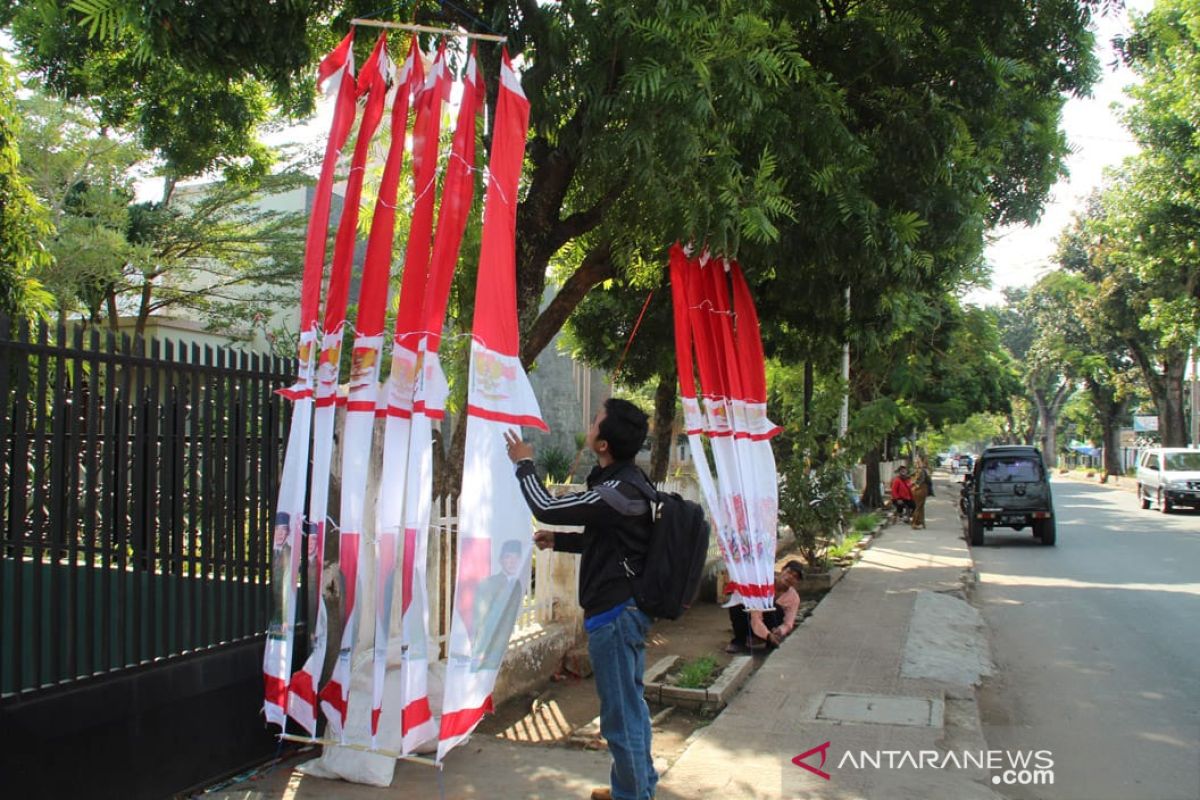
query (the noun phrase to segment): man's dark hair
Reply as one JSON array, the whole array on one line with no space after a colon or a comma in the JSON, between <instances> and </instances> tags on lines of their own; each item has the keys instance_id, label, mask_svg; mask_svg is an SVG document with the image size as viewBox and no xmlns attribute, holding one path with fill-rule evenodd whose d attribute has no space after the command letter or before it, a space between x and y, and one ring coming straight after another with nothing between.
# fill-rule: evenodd
<instances>
[{"instance_id":1,"label":"man's dark hair","mask_svg":"<svg viewBox=\"0 0 1200 800\"><path fill-rule=\"evenodd\" d=\"M803 578L803 568L800 561L794 559L788 561L784 566L785 570L793 571L799 578Z\"/></svg>"},{"instance_id":2,"label":"man's dark hair","mask_svg":"<svg viewBox=\"0 0 1200 800\"><path fill-rule=\"evenodd\" d=\"M615 460L624 461L633 459L640 450L648 432L648 419L646 414L634 404L626 400L615 398L609 398L604 402L605 416L599 425L599 438L608 442L609 450Z\"/></svg>"}]
</instances>

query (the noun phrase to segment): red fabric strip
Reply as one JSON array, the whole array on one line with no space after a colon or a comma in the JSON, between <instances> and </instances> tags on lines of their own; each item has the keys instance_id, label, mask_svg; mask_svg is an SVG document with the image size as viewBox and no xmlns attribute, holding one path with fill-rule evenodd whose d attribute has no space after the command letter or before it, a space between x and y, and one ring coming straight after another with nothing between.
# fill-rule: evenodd
<instances>
[{"instance_id":1,"label":"red fabric strip","mask_svg":"<svg viewBox=\"0 0 1200 800\"><path fill-rule=\"evenodd\" d=\"M425 289L424 306L421 312L422 327L428 338L427 351L438 352L440 345L440 335L443 327L448 296L474 194L475 183L472 171L476 158L476 126L482 89L476 62L476 49L473 45L463 77L463 90L450 158L446 168L436 233L429 268L429 282Z\"/></svg>"},{"instance_id":2,"label":"red fabric strip","mask_svg":"<svg viewBox=\"0 0 1200 800\"><path fill-rule=\"evenodd\" d=\"M439 739L443 740L467 734L474 728L485 713L492 713L494 709L490 693L482 705L476 708L459 710L442 716L439 734Z\"/></svg>"},{"instance_id":3,"label":"red fabric strip","mask_svg":"<svg viewBox=\"0 0 1200 800\"><path fill-rule=\"evenodd\" d=\"M343 723L346 719L347 707L347 703L343 696L342 685L335 680L331 680L321 691L319 696L321 701L334 709L338 714Z\"/></svg>"},{"instance_id":4,"label":"red fabric strip","mask_svg":"<svg viewBox=\"0 0 1200 800\"><path fill-rule=\"evenodd\" d=\"M424 86L418 91L415 101L416 119L413 130L413 191L414 201L405 253L399 303L394 330L398 338L420 330L420 319L429 272L435 203L437 163L442 104L449 96L450 80L445 58L445 45L443 41ZM415 350L415 343L408 348Z\"/></svg>"},{"instance_id":5,"label":"red fabric strip","mask_svg":"<svg viewBox=\"0 0 1200 800\"><path fill-rule=\"evenodd\" d=\"M468 405L468 414L479 418L516 425L533 427L545 431L550 431L547 425L542 419L533 416L512 414L486 409L473 405Z\"/></svg>"},{"instance_id":6,"label":"red fabric strip","mask_svg":"<svg viewBox=\"0 0 1200 800\"><path fill-rule=\"evenodd\" d=\"M276 389L275 393L293 401L306 398L311 398L313 395L311 388L297 391L289 387L285 388Z\"/></svg>"},{"instance_id":7,"label":"red fabric strip","mask_svg":"<svg viewBox=\"0 0 1200 800\"><path fill-rule=\"evenodd\" d=\"M324 332L331 333L340 329L345 320L353 258L357 237L357 222L367 157L371 141L382 117L387 86L379 62L386 36L381 35L365 66L359 89L367 93L367 100L360 124L345 190L331 267L323 326Z\"/></svg>"},{"instance_id":8,"label":"red fabric strip","mask_svg":"<svg viewBox=\"0 0 1200 800\"><path fill-rule=\"evenodd\" d=\"M351 401L353 402L346 402L347 410L353 412L374 412L376 409L376 403L373 401Z\"/></svg>"},{"instance_id":9,"label":"red fabric strip","mask_svg":"<svg viewBox=\"0 0 1200 800\"><path fill-rule=\"evenodd\" d=\"M487 302L476 302L472 327L474 336L490 350L503 355L517 356L519 351L515 267L515 233L519 183L528 127L530 107L528 99L522 94L506 48L502 52L501 74L489 167L489 179L479 261L476 298L487 298Z\"/></svg>"},{"instance_id":10,"label":"red fabric strip","mask_svg":"<svg viewBox=\"0 0 1200 800\"><path fill-rule=\"evenodd\" d=\"M728 591L736 591L740 594L747 597L772 597L774 592L774 586L770 584L756 585L732 582L725 585Z\"/></svg>"},{"instance_id":11,"label":"red fabric strip","mask_svg":"<svg viewBox=\"0 0 1200 800\"><path fill-rule=\"evenodd\" d=\"M314 329L318 319L323 268L326 251L326 235L329 222L334 174L339 153L346 142L354 121L356 92L353 74L352 56L353 28L333 52L323 59L318 69L318 85L345 66L338 90L333 118L320 173L313 197L313 204L307 228L301 293L300 332Z\"/></svg>"},{"instance_id":12,"label":"red fabric strip","mask_svg":"<svg viewBox=\"0 0 1200 800\"><path fill-rule=\"evenodd\" d=\"M265 683L265 688L264 692L266 702L277 706L281 708L286 708L288 689L288 684L286 680L270 675L264 675Z\"/></svg>"},{"instance_id":13,"label":"red fabric strip","mask_svg":"<svg viewBox=\"0 0 1200 800\"><path fill-rule=\"evenodd\" d=\"M401 728L402 736L432 719L432 715L427 697L422 697L410 703L401 710Z\"/></svg>"},{"instance_id":14,"label":"red fabric strip","mask_svg":"<svg viewBox=\"0 0 1200 800\"><path fill-rule=\"evenodd\" d=\"M747 400L757 403L765 403L767 395L764 357L759 319L745 276L739 264L735 261L732 265L733 301L737 311L736 343L739 363Z\"/></svg>"},{"instance_id":15,"label":"red fabric strip","mask_svg":"<svg viewBox=\"0 0 1200 800\"><path fill-rule=\"evenodd\" d=\"M293 674L290 686L290 693L308 704L310 707L315 708L316 704L316 694L312 676L306 671L301 670Z\"/></svg>"},{"instance_id":16,"label":"red fabric strip","mask_svg":"<svg viewBox=\"0 0 1200 800\"><path fill-rule=\"evenodd\" d=\"M682 247L677 243L670 248L669 264L675 338L675 344L681 396L687 398L696 398L696 393L694 374L692 330L689 313L689 303L686 285L689 273L687 259Z\"/></svg>"},{"instance_id":17,"label":"red fabric strip","mask_svg":"<svg viewBox=\"0 0 1200 800\"><path fill-rule=\"evenodd\" d=\"M403 166L407 125L409 115L411 87L424 83L423 63L415 36L411 41L404 67L409 70L406 79L397 89L390 118L392 135L381 180L367 245L359 296L359 308L356 326L361 335L371 336L382 332L385 314L395 226L395 208L399 182Z\"/></svg>"}]
</instances>

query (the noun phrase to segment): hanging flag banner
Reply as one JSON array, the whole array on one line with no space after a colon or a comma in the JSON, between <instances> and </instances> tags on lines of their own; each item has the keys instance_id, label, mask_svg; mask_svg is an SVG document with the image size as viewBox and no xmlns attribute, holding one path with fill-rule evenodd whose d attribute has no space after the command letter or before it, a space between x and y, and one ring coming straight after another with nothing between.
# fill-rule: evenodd
<instances>
[{"instance_id":1,"label":"hanging flag banner","mask_svg":"<svg viewBox=\"0 0 1200 800\"><path fill-rule=\"evenodd\" d=\"M413 162L414 200L393 340L391 369L382 411L386 414L381 485L389 489L380 492L377 508L376 615L373 660L371 733L373 738L377 735L386 675L392 610L404 514L405 488L410 479L407 473L409 439L411 432L413 399L418 367L411 333L419 317L428 270L435 197L436 170L442 104L448 99L450 79L442 46L415 99L416 113L413 136ZM401 574L402 596L407 596L412 582Z\"/></svg>"},{"instance_id":2,"label":"hanging flag banner","mask_svg":"<svg viewBox=\"0 0 1200 800\"><path fill-rule=\"evenodd\" d=\"M681 392L690 447L704 493L715 518L719 548L730 572L731 604L742 603L747 609L768 610L774 605L773 574L777 493L777 481L768 440L781 430L766 418L765 368L756 313L739 266L731 267L737 300L738 325L734 326L734 309L730 306L726 261L706 258L689 260L677 244L671 251L671 275ZM719 483L712 488L707 458L699 435L709 439ZM692 348L702 387L698 397L692 372Z\"/></svg>"},{"instance_id":3,"label":"hanging flag banner","mask_svg":"<svg viewBox=\"0 0 1200 800\"><path fill-rule=\"evenodd\" d=\"M409 444L404 512L402 626L402 704L401 718L402 752L408 754L438 734L426 690L429 664L427 565L428 535L433 503L433 421L443 419L448 388L438 355L448 295L474 193L476 120L483 95L473 47L463 72L463 89L457 123L444 181L437 228L422 305L413 406Z\"/></svg>"},{"instance_id":4,"label":"hanging flag banner","mask_svg":"<svg viewBox=\"0 0 1200 800\"><path fill-rule=\"evenodd\" d=\"M462 485L468 487L459 505L458 558L454 605L437 754L438 761L470 735L483 715L493 709L491 693L529 581L532 520L506 454L503 433L527 425L546 430L535 396L519 360L515 281L515 232L517 193L528 126L529 106L505 49L502 54L496 114L489 168L473 326L467 411L468 415Z\"/></svg>"},{"instance_id":5,"label":"hanging flag banner","mask_svg":"<svg viewBox=\"0 0 1200 800\"><path fill-rule=\"evenodd\" d=\"M339 376L342 338L357 217L358 197L354 192L360 189L367 145L382 112L383 92L383 71L387 68L380 38L365 66L355 89L359 95L369 91L355 147L332 260L321 343L316 372L312 479L310 487L308 540L311 647L307 662L292 678L289 688L288 714L313 736L316 730L316 687L324 657L327 623L322 592L322 564L327 511L329 469L331 460L336 397Z\"/></svg>"},{"instance_id":6,"label":"hanging flag banner","mask_svg":"<svg viewBox=\"0 0 1200 800\"><path fill-rule=\"evenodd\" d=\"M328 390L318 385L316 431L314 439L313 497L320 494L321 509L310 506L310 518L318 523L318 559L322 558L328 495L329 463L332 453L332 437L324 434L332 431L336 417L336 395L351 274L357 237L357 223L368 151L383 114L392 68L385 49L385 35L381 35L358 80L358 92L365 102L345 191L327 296L321 362L333 379ZM347 709L352 647L357 634L359 583L359 565L362 561L362 499L343 491L339 519L338 595L341 600L342 638L330 679L318 696L332 736L342 737ZM366 384L377 379L369 364L371 350L382 346L378 336L363 341L362 353L352 353L350 387L362 393L371 391ZM344 462L353 472L349 479L365 484L371 421L374 409L371 404L364 431L368 441L367 452L351 452L351 444L343 439ZM314 678L318 678L326 644L323 636L318 648L322 660L311 664ZM362 415L355 414L355 426L361 448L364 428ZM316 453L321 453L321 464L317 463Z\"/></svg>"},{"instance_id":7,"label":"hanging flag banner","mask_svg":"<svg viewBox=\"0 0 1200 800\"><path fill-rule=\"evenodd\" d=\"M331 130L320 175L314 193L312 211L308 225L302 282L297 379L294 385L278 392L294 402L271 539L273 611L268 630L264 655L264 711L267 722L285 727L289 680L291 675L296 609L296 585L298 579L303 518L313 406L312 378L318 309L334 171L339 154L349 134L355 114L355 89L351 32L321 63L318 70L318 87L327 82L337 93Z\"/></svg>"},{"instance_id":8,"label":"hanging flag banner","mask_svg":"<svg viewBox=\"0 0 1200 800\"><path fill-rule=\"evenodd\" d=\"M391 123L393 136L383 174L367 246L360 288L356 332L352 352L345 420L343 430L341 501L339 517L341 544L347 544L348 537L361 536L364 524L370 453L378 394L378 381L384 340L383 331L387 300L395 213L395 201L403 159L411 85L420 81L420 57L414 40L395 82ZM367 102L380 105L387 85L380 84L366 88L376 94ZM382 55L376 81L386 81L386 56ZM364 122L370 126L375 120L373 111L364 114ZM348 681L339 683L343 701L348 693ZM353 588L357 583L346 579L346 585ZM357 598L357 588L351 590Z\"/></svg>"}]
</instances>

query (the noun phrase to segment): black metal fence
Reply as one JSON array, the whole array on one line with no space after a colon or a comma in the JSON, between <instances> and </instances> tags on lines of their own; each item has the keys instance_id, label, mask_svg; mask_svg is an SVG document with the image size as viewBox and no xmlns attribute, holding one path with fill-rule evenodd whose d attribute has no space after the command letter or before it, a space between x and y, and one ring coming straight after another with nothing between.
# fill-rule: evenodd
<instances>
[{"instance_id":1,"label":"black metal fence","mask_svg":"<svg viewBox=\"0 0 1200 800\"><path fill-rule=\"evenodd\" d=\"M27 698L54 687L258 636L266 629L270 601L269 525L286 432L288 405L272 392L290 377L288 361L221 349L119 337L93 330L15 326L0 317L0 700Z\"/></svg>"}]
</instances>

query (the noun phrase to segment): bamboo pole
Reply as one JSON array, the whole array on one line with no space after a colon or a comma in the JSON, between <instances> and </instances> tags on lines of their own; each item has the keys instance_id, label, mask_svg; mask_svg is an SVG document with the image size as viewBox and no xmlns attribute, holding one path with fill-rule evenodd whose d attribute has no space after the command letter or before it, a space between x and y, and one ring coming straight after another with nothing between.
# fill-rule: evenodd
<instances>
[{"instance_id":1,"label":"bamboo pole","mask_svg":"<svg viewBox=\"0 0 1200 800\"><path fill-rule=\"evenodd\" d=\"M351 24L357 26L376 27L459 37L476 39L497 42L505 42L507 37L503 35L476 33L455 29L428 26L360 18L351 19Z\"/></svg>"}]
</instances>

